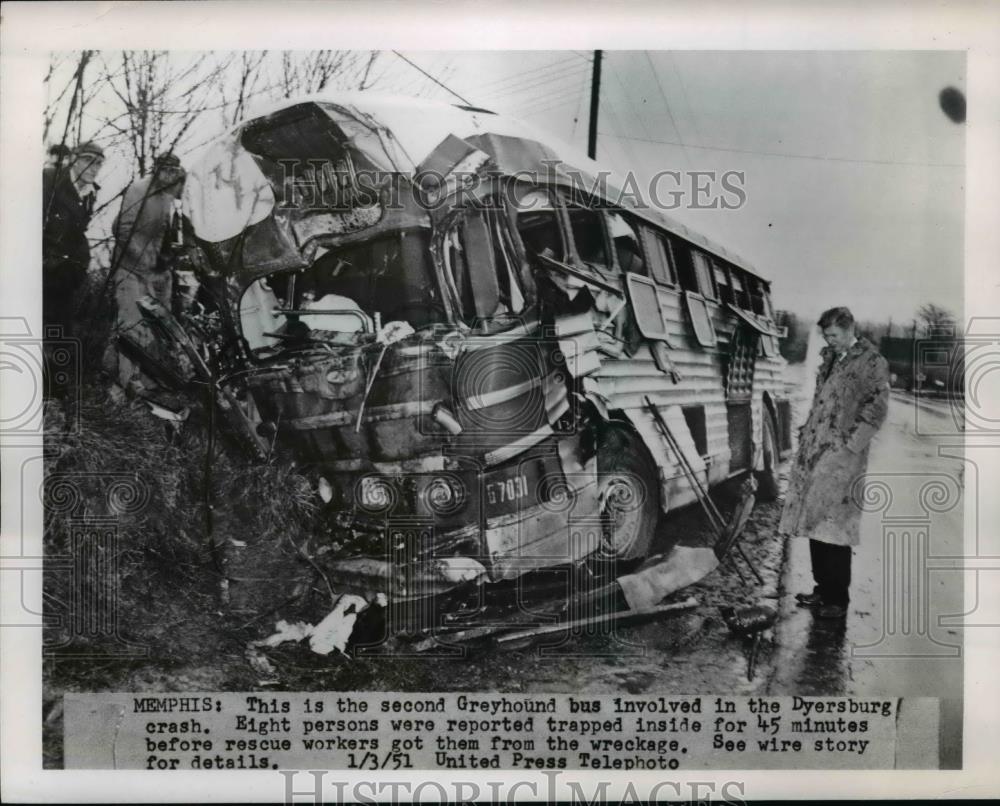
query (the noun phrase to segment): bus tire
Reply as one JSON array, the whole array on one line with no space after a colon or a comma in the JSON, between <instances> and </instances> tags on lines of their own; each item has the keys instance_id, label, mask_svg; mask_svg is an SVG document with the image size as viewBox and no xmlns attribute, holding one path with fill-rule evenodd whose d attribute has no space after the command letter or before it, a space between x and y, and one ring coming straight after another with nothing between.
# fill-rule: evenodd
<instances>
[{"instance_id":1,"label":"bus tire","mask_svg":"<svg viewBox=\"0 0 1000 806\"><path fill-rule=\"evenodd\" d=\"M772 501L778 498L779 492L778 467L779 461L779 451L776 434L776 429L772 415L765 409L762 425L762 435L763 469L756 472L756 478L758 483L757 498L763 501Z\"/></svg>"},{"instance_id":2,"label":"bus tire","mask_svg":"<svg viewBox=\"0 0 1000 806\"><path fill-rule=\"evenodd\" d=\"M660 517L660 493L656 466L641 439L628 429L620 426L609 426L604 429L599 437L597 459L603 539L598 553L601 558L619 561L639 560L648 554Z\"/></svg>"}]
</instances>

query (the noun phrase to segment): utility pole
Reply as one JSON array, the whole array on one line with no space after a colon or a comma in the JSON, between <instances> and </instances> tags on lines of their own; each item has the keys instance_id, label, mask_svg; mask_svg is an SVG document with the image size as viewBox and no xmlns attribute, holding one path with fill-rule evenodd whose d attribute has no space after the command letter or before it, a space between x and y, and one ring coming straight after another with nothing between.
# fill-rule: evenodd
<instances>
[{"instance_id":1,"label":"utility pole","mask_svg":"<svg viewBox=\"0 0 1000 806\"><path fill-rule=\"evenodd\" d=\"M588 144L588 156L592 159L596 158L597 127L598 121L602 52L602 50L594 50L593 65Z\"/></svg>"}]
</instances>

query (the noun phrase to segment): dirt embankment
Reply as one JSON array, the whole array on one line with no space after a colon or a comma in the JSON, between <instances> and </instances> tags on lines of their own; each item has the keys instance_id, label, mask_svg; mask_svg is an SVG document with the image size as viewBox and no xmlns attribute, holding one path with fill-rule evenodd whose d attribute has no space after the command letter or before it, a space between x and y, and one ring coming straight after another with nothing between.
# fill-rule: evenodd
<instances>
[{"instance_id":1,"label":"dirt embankment","mask_svg":"<svg viewBox=\"0 0 1000 806\"><path fill-rule=\"evenodd\" d=\"M778 505L757 505L741 543L767 583L761 588L743 564L744 583L728 563L674 598L698 597L698 609L673 619L552 639L517 649L481 648L425 654L384 654L385 646L350 655L313 655L305 644L288 644L266 651L271 671L248 662L246 645L273 632L277 620L318 622L332 607L331 592L309 558L331 537L321 517L313 481L284 459L258 467L247 466L222 443L212 461L211 496L205 497L206 433L195 412L179 435L135 406L113 403L93 389L82 398L79 428L68 428L64 408L54 404L46 411L48 461L46 468L46 615L43 704L45 761L48 767L61 765L61 694L76 691L203 691L300 690L473 691L631 693L746 693L757 691L766 677L771 644L765 639L755 682L746 681L747 644L729 635L717 607L775 600L783 551L774 534ZM55 558L72 556L81 523L104 521L114 535L100 549L113 555L118 575L98 577L99 564L87 568L92 577L74 579ZM74 585L95 595L116 597L113 622L83 635L74 626ZM708 545L712 537L700 509L696 505L672 514L662 525L652 551L676 533L686 545ZM724 515L735 505L737 483L712 493Z\"/></svg>"}]
</instances>

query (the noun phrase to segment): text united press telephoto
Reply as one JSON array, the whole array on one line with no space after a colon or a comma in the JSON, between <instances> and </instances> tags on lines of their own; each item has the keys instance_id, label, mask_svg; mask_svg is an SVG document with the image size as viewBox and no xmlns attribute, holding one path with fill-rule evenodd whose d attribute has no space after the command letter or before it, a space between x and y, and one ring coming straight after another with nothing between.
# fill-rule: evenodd
<instances>
[{"instance_id":1,"label":"text united press telephoto","mask_svg":"<svg viewBox=\"0 0 1000 806\"><path fill-rule=\"evenodd\" d=\"M596 771L676 787L658 796L695 799L675 775L689 770L961 769L963 688L963 569L975 563L963 550L965 358L983 323L963 320L964 53L949 51L84 51L52 53L45 85L43 196L44 535L43 750L47 769L270 770L285 798L377 796L334 790L335 771ZM746 797L735 779L707 794L720 801Z\"/></svg>"}]
</instances>

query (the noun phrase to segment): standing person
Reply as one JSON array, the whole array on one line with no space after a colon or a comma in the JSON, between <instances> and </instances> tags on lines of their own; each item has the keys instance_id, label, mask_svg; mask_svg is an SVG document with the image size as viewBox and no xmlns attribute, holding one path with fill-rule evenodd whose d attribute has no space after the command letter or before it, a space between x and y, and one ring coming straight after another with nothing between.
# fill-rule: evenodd
<instances>
[{"instance_id":1,"label":"standing person","mask_svg":"<svg viewBox=\"0 0 1000 806\"><path fill-rule=\"evenodd\" d=\"M172 307L173 277L170 252L175 201L180 197L186 175L179 159L170 152L157 157L151 174L134 180L125 191L119 213L114 225L115 247L111 270L115 272L117 312L116 331L142 343L147 338L142 327L143 318L137 304L142 297L151 296L170 311ZM141 392L146 383L139 377L137 367L119 349L117 359L118 383L125 389Z\"/></svg>"},{"instance_id":2,"label":"standing person","mask_svg":"<svg viewBox=\"0 0 1000 806\"><path fill-rule=\"evenodd\" d=\"M61 166L65 169L68 165L73 151L68 147L61 143L57 143L50 146L47 153L47 158L46 167L57 167Z\"/></svg>"},{"instance_id":3,"label":"standing person","mask_svg":"<svg viewBox=\"0 0 1000 806\"><path fill-rule=\"evenodd\" d=\"M72 333L72 313L81 288L85 281L90 259L90 249L86 234L93 208L93 200L99 187L95 181L104 161L104 151L93 142L85 142L67 154L65 147L55 146L50 150L49 163L43 169L43 322L47 331L50 326L61 326L64 336Z\"/></svg>"},{"instance_id":4,"label":"standing person","mask_svg":"<svg viewBox=\"0 0 1000 806\"><path fill-rule=\"evenodd\" d=\"M848 612L852 549L859 541L861 510L853 495L852 485L867 469L870 441L886 419L889 393L888 363L867 339L856 337L854 319L847 307L835 307L824 312L817 323L827 344L823 351L811 410L802 430L779 528L782 533L809 538L812 569L815 585L813 592L796 594L800 606L817 607L818 617L842 620Z\"/></svg>"},{"instance_id":5,"label":"standing person","mask_svg":"<svg viewBox=\"0 0 1000 806\"><path fill-rule=\"evenodd\" d=\"M71 150L61 144L50 147L47 164L43 168L43 298L43 348L46 359L43 366L43 387L45 397L62 397L68 391L64 382L57 381L59 373L50 373L51 356L60 339L71 337L74 331L73 322L75 307L85 283L90 260L90 247L86 235L98 186L95 180L104 162L104 151L93 142L86 142Z\"/></svg>"}]
</instances>

